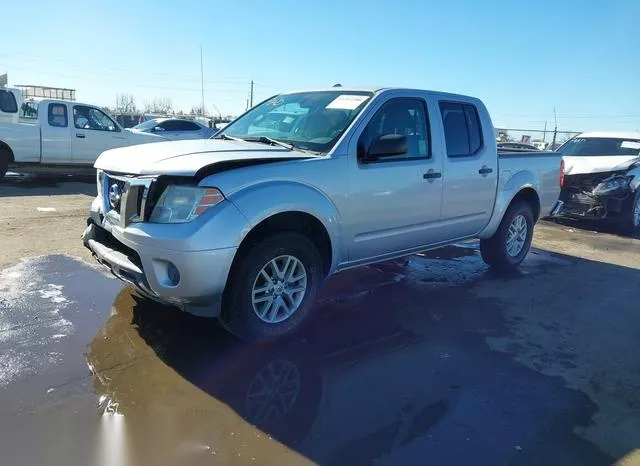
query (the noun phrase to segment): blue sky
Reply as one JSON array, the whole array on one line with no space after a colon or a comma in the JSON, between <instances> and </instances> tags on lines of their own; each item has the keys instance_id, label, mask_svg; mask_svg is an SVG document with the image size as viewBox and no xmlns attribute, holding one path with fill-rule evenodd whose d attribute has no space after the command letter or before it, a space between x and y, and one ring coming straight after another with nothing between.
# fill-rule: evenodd
<instances>
[{"instance_id":1,"label":"blue sky","mask_svg":"<svg viewBox=\"0 0 640 466\"><path fill-rule=\"evenodd\" d=\"M112 106L118 93L133 93L139 107L154 97L169 97L175 107L187 110L200 103L200 43L204 50L205 107L235 114L245 109L250 79L255 80L256 101L283 90L330 86L337 82L347 86L406 86L470 94L484 99L497 126L534 128L553 127L553 107L557 110L559 128L570 130L640 130L640 2L635 0L527 2L478 0L453 0L335 1L273 0L269 2L241 0L227 1L86 2L31 0L13 2L3 1L2 17L17 19L3 22L3 37L0 48L0 73L8 71L10 84L32 84L76 88L78 100Z\"/></svg>"}]
</instances>

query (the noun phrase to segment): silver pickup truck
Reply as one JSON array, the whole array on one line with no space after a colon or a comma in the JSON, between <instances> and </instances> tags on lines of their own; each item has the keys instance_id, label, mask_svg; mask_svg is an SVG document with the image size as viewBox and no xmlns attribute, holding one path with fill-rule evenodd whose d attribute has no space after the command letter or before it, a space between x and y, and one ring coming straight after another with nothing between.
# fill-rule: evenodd
<instances>
[{"instance_id":1,"label":"silver pickup truck","mask_svg":"<svg viewBox=\"0 0 640 466\"><path fill-rule=\"evenodd\" d=\"M534 224L542 216L551 214L559 194L561 154L549 152L497 154L493 124L483 103L476 98L436 92L395 88L363 90L335 88L324 90L286 93L270 98L248 111L209 140L165 142L104 151L96 162L98 194L91 207L83 242L118 278L131 283L144 295L194 314L217 317L228 330L247 341L268 339L292 332L309 316L324 277L346 269L402 256L472 238L480 238L481 256L488 265L504 269L518 266L530 249Z\"/></svg>"}]
</instances>

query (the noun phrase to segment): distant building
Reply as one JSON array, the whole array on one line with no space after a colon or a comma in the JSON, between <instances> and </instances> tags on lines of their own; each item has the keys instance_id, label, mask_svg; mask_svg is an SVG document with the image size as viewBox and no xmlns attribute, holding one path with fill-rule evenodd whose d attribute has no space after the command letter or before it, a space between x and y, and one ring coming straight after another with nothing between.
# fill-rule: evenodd
<instances>
[{"instance_id":1,"label":"distant building","mask_svg":"<svg viewBox=\"0 0 640 466\"><path fill-rule=\"evenodd\" d=\"M75 96L76 90L72 89L49 87L45 86L25 85L15 85L15 87L21 90L24 98L46 98L75 101L76 100Z\"/></svg>"}]
</instances>

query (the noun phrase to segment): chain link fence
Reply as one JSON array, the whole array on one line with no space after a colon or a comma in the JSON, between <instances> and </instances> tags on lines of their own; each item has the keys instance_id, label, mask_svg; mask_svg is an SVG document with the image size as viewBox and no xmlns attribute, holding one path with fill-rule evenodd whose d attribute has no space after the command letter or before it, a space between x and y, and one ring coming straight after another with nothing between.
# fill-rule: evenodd
<instances>
[{"instance_id":1,"label":"chain link fence","mask_svg":"<svg viewBox=\"0 0 640 466\"><path fill-rule=\"evenodd\" d=\"M497 142L520 142L532 144L543 150L554 150L571 138L581 133L580 131L551 130L529 129L501 128L495 128Z\"/></svg>"}]
</instances>

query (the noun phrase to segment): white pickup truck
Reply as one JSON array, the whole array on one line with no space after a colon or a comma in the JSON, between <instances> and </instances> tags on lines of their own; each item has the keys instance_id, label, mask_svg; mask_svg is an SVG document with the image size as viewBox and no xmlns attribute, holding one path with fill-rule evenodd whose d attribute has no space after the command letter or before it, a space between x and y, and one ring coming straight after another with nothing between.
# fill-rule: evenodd
<instances>
[{"instance_id":1,"label":"white pickup truck","mask_svg":"<svg viewBox=\"0 0 640 466\"><path fill-rule=\"evenodd\" d=\"M498 153L491 119L482 101L472 97L411 89L334 89L280 94L249 110L209 140L167 142L105 151L97 160L98 194L91 207L83 243L118 277L135 285L142 294L195 314L218 317L229 331L249 341L279 336L296 329L309 316L323 278L338 271L438 247L471 238L480 238L481 257L492 266L506 269L518 266L529 250L535 221L551 212L559 196L561 156L556 152Z\"/></svg>"},{"instance_id":2,"label":"white pickup truck","mask_svg":"<svg viewBox=\"0 0 640 466\"><path fill-rule=\"evenodd\" d=\"M98 107L73 101L43 99L43 100L28 99L22 102L20 90L8 88L0 88L0 180L9 168L18 168L24 171L37 171L56 167L68 170L80 167L92 167L101 152L110 149L137 144L166 140L156 135L124 131L108 114Z\"/></svg>"}]
</instances>

